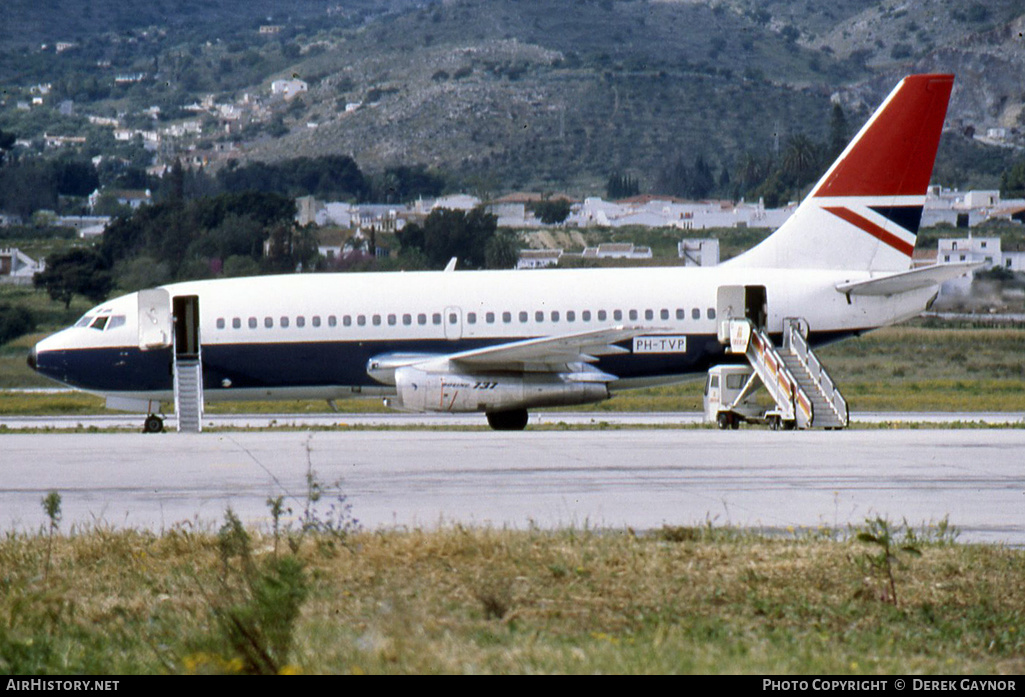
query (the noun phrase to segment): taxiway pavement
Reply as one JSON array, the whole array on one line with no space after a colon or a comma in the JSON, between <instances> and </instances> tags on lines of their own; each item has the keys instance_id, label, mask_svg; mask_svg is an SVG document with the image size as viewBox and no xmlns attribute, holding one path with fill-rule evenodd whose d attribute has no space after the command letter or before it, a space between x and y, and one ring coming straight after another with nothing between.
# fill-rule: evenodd
<instances>
[{"instance_id":1,"label":"taxiway pavement","mask_svg":"<svg viewBox=\"0 0 1025 697\"><path fill-rule=\"evenodd\" d=\"M506 434L487 431L250 431L147 435L131 433L11 433L0 437L0 529L37 529L46 522L40 501L52 489L63 495L63 526L99 523L161 531L180 525L217 527L229 505L246 523L269 526L268 497L284 496L295 516L305 507L306 474L311 467L319 481L341 494L363 527L434 527L452 524L551 528L564 526L651 529L666 525L731 525L779 530L856 525L876 516L918 525L949 520L965 541L1025 545L1025 429L887 429L791 432L648 429L640 427L627 430L533 431ZM326 515L340 501L330 494L319 503L319 515Z\"/></svg>"}]
</instances>

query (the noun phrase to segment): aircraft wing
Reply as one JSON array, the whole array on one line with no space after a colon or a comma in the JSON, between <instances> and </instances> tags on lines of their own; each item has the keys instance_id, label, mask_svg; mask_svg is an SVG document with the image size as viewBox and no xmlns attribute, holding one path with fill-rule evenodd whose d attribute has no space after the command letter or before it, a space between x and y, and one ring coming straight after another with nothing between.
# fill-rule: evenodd
<instances>
[{"instance_id":1,"label":"aircraft wing","mask_svg":"<svg viewBox=\"0 0 1025 697\"><path fill-rule=\"evenodd\" d=\"M981 266L982 263L967 263L939 264L866 280L841 283L836 286L836 291L850 295L886 296L923 289L964 275Z\"/></svg>"},{"instance_id":2,"label":"aircraft wing","mask_svg":"<svg viewBox=\"0 0 1025 697\"><path fill-rule=\"evenodd\" d=\"M569 334L529 339L464 351L446 356L448 360L469 368L479 369L518 370L542 370L546 367L578 362L595 362L599 356L630 352L629 350L615 345L615 343L647 333L661 331L653 327L633 327L620 326Z\"/></svg>"}]
</instances>

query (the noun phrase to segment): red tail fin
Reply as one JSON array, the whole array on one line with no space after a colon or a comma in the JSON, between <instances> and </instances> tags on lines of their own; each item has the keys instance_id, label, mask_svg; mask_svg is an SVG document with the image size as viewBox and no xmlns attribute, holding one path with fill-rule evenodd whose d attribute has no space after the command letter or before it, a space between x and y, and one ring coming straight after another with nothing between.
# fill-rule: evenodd
<instances>
[{"instance_id":1,"label":"red tail fin","mask_svg":"<svg viewBox=\"0 0 1025 697\"><path fill-rule=\"evenodd\" d=\"M921 195L926 192L930 179L954 79L954 75L914 75L906 78L877 111L812 192L811 196L882 196Z\"/></svg>"},{"instance_id":2,"label":"red tail fin","mask_svg":"<svg viewBox=\"0 0 1025 697\"><path fill-rule=\"evenodd\" d=\"M727 264L752 267L848 269L862 271L906 271L910 264L953 83L953 75L914 75L903 79L880 106L785 224L762 243Z\"/></svg>"}]
</instances>

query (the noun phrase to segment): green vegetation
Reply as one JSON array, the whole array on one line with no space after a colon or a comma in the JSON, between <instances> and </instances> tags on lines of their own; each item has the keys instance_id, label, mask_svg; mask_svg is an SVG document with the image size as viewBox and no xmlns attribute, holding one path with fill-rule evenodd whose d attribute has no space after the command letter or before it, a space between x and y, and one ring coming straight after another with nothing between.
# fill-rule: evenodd
<instances>
[{"instance_id":1,"label":"green vegetation","mask_svg":"<svg viewBox=\"0 0 1025 697\"><path fill-rule=\"evenodd\" d=\"M363 673L582 673L1015 674L1025 669L1025 552L1005 548L957 544L947 523L914 532L919 557L891 569L901 603L889 603L889 583L866 571L863 561L870 524L847 531L792 531L775 537L708 525L661 528L646 534L612 530L518 531L464 528L351 532L341 548L328 533L312 533L296 551L278 552L271 532L243 528L230 511L219 530L204 531L185 524L162 534L96 527L53 536L50 580L43 582L49 535L8 533L0 542L5 591L0 597L0 671L8 674ZM904 536L906 526L889 524L894 535Z\"/></svg>"}]
</instances>

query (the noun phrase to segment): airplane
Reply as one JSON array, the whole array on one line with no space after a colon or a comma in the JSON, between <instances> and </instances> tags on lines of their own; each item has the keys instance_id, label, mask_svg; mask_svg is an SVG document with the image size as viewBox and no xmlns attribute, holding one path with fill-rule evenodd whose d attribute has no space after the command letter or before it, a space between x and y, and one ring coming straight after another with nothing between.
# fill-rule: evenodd
<instances>
[{"instance_id":1,"label":"airplane","mask_svg":"<svg viewBox=\"0 0 1025 697\"><path fill-rule=\"evenodd\" d=\"M38 342L27 360L36 371L65 385L104 396L109 407L148 414L144 431L162 431L161 407L185 396L200 403L232 400L382 398L394 409L417 412L483 412L494 430L523 430L530 409L598 403L623 390L681 382L735 359L726 354L719 330L724 319L741 314L756 317L770 336L781 336L785 320L800 318L814 347L915 317L935 300L940 283L968 272L968 266L952 264L911 269L911 258L955 76L943 74L909 75L897 85L784 224L755 247L715 267L692 267L455 271L372 273L302 274L180 282L119 297L90 309L76 324ZM189 365L197 384L174 383ZM747 291L740 302L759 306L736 308L738 288Z\"/></svg>"}]
</instances>

